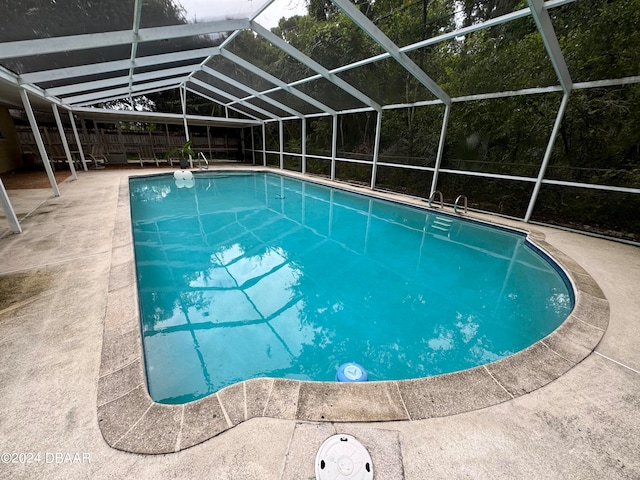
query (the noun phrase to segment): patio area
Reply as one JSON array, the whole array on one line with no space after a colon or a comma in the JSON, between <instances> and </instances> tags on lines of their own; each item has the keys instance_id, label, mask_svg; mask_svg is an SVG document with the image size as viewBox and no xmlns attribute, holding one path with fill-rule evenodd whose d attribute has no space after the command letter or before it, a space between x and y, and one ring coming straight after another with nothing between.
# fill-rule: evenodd
<instances>
[{"instance_id":1,"label":"patio area","mask_svg":"<svg viewBox=\"0 0 640 480\"><path fill-rule=\"evenodd\" d=\"M600 479L640 478L640 415L640 377L639 322L640 248L552 228L529 225L494 217L492 221L541 231L547 242L576 261L594 278L610 303L609 327L593 353L558 379L530 393L490 407L455 415L412 421L365 423L322 423L255 417L191 448L166 455L143 455L123 452L109 447L103 438L97 412L104 329L112 266L124 262L113 254L118 238L118 206L121 181L130 175L167 171L153 168L120 170L110 169L78 173L78 181L64 180L60 185L61 197L53 197L51 189L35 184L29 189L17 189L4 182L23 229L22 234L11 234L5 217L0 217L0 391L1 478L98 479L204 478L227 479L291 479L314 478L314 457L323 440L336 433L352 434L370 451L376 479Z\"/></svg>"}]
</instances>

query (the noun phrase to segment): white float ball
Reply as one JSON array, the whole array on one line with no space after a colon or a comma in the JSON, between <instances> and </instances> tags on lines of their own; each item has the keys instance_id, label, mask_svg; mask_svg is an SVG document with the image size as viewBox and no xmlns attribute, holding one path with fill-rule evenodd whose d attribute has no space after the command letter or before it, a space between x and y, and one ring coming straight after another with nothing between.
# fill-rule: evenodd
<instances>
[{"instance_id":1,"label":"white float ball","mask_svg":"<svg viewBox=\"0 0 640 480\"><path fill-rule=\"evenodd\" d=\"M187 170L183 171L183 178L186 180L192 180L193 178L193 174L190 170Z\"/></svg>"},{"instance_id":2,"label":"white float ball","mask_svg":"<svg viewBox=\"0 0 640 480\"><path fill-rule=\"evenodd\" d=\"M176 180L180 180L184 179L184 172L181 170L176 170L174 173L174 177Z\"/></svg>"}]
</instances>

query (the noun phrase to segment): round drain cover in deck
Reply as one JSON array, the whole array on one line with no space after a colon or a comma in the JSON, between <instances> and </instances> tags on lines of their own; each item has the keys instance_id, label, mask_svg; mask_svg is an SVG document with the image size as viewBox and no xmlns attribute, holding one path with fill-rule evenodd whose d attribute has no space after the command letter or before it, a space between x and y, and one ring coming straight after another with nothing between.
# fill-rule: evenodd
<instances>
[{"instance_id":1,"label":"round drain cover in deck","mask_svg":"<svg viewBox=\"0 0 640 480\"><path fill-rule=\"evenodd\" d=\"M373 468L371 458L369 454L362 444L352 436L343 434L330 437L322 444L317 454L315 465L315 472L317 480L366 480L373 479Z\"/></svg>"}]
</instances>

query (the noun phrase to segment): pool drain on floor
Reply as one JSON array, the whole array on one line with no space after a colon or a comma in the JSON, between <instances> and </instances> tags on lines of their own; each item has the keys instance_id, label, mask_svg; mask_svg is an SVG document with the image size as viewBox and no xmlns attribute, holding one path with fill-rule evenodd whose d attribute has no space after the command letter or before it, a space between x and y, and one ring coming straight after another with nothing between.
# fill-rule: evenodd
<instances>
[{"instance_id":1,"label":"pool drain on floor","mask_svg":"<svg viewBox=\"0 0 640 480\"><path fill-rule=\"evenodd\" d=\"M370 455L363 445L356 440L353 436L343 434L329 437L321 446L317 453L315 465L316 480L362 480L373 479L373 467Z\"/></svg>"}]
</instances>

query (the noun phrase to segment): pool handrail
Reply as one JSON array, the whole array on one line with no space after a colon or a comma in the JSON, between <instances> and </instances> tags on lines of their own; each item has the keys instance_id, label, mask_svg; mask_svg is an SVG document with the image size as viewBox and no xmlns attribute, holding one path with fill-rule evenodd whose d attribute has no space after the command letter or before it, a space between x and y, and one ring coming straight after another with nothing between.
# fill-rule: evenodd
<instances>
[{"instance_id":1,"label":"pool handrail","mask_svg":"<svg viewBox=\"0 0 640 480\"><path fill-rule=\"evenodd\" d=\"M468 202L467 201L467 197L464 195L458 195L458 196L455 201L454 206L454 212L457 214L461 215L461 213L458 213L458 208L460 200L464 200L463 206L464 210L463 213L467 213L468 211L467 206Z\"/></svg>"},{"instance_id":2,"label":"pool handrail","mask_svg":"<svg viewBox=\"0 0 640 480\"><path fill-rule=\"evenodd\" d=\"M442 193L438 190L436 190L430 194L428 201L428 206L431 208L436 208L438 207L433 207L432 203L435 199L436 195L438 195L439 199L440 206L439 208L443 208L444 206L443 201L443 197Z\"/></svg>"},{"instance_id":3,"label":"pool handrail","mask_svg":"<svg viewBox=\"0 0 640 480\"><path fill-rule=\"evenodd\" d=\"M201 170L205 169L208 170L209 168L209 164L208 160L204 154L203 152L199 152L199 157L203 157L202 158L205 162L205 166L203 167L200 161L200 158L198 158L198 169Z\"/></svg>"}]
</instances>

